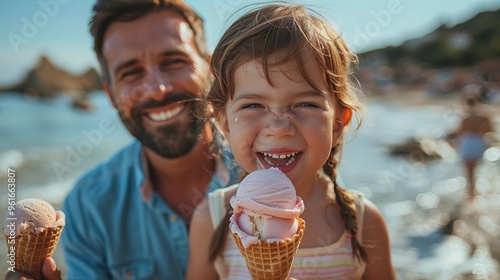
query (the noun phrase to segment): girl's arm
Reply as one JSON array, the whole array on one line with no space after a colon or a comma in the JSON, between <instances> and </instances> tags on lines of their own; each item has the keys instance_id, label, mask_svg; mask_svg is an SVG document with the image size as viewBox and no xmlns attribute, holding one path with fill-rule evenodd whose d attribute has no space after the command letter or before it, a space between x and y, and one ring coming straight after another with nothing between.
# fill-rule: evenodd
<instances>
[{"instance_id":1,"label":"girl's arm","mask_svg":"<svg viewBox=\"0 0 500 280\"><path fill-rule=\"evenodd\" d=\"M386 225L383 216L375 205L369 201L365 199L365 209L363 225L363 244L368 256L368 260L363 279L372 279L376 280L381 279L388 279L386 280L396 279L395 271L392 265L390 247L389 237Z\"/></svg>"},{"instance_id":2,"label":"girl's arm","mask_svg":"<svg viewBox=\"0 0 500 280\"><path fill-rule=\"evenodd\" d=\"M199 204L192 217L191 221L189 237L189 256L186 280L209 279L217 280L218 276L212 262L209 261L209 249L210 243L214 230L211 220L207 200L204 200Z\"/></svg>"}]
</instances>

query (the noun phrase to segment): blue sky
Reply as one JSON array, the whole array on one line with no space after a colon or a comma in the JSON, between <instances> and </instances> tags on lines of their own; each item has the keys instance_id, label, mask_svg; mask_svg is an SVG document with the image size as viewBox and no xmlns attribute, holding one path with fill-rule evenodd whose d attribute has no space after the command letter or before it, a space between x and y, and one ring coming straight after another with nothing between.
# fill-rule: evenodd
<instances>
[{"instance_id":1,"label":"blue sky","mask_svg":"<svg viewBox=\"0 0 500 280\"><path fill-rule=\"evenodd\" d=\"M48 55L57 65L74 73L80 73L91 67L97 67L97 62L92 51L92 42L88 29L88 22L94 1L84 0L8 0L1 3L0 16L0 85L8 85L19 81L27 70L34 66L40 54ZM358 52L389 45L396 45L406 40L419 37L433 30L441 24L453 25L467 19L483 10L495 10L500 8L500 0L475 0L469 1L441 0L296 0L294 2L306 4L318 10L330 19L342 33L351 48ZM247 0L184 0L202 15L206 23L206 29L209 47L213 48L230 21L230 16L248 3L259 3L263 1Z\"/></svg>"}]
</instances>

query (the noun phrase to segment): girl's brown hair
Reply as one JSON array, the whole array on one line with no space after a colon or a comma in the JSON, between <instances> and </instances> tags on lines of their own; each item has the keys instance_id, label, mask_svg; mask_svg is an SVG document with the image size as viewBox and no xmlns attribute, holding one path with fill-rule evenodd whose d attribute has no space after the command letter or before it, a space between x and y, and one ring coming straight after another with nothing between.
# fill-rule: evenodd
<instances>
[{"instance_id":1,"label":"girl's brown hair","mask_svg":"<svg viewBox=\"0 0 500 280\"><path fill-rule=\"evenodd\" d=\"M290 61L295 61L302 76L314 89L319 90L305 69L306 62L311 59L324 71L324 78L330 94L334 95L337 105L342 110L347 108L357 115L357 127L361 124L363 106L354 91L349 78L351 71L350 67L352 63L357 63L357 57L350 52L345 42L326 20L318 14L307 9L303 5L289 4L275 4L261 7L246 14L233 23L223 35L213 53L211 64L211 70L214 76L214 81L207 97L217 117L223 113L228 100L232 99L234 92L234 72L238 66L255 59L260 59L267 81L272 84L269 75L269 68ZM339 144L332 148L328 160L323 166L323 171L333 182L336 201L341 208L341 215L344 221L345 227L350 236L353 249L353 257L363 261L367 260L366 252L356 237L357 233L358 215L352 194L337 184L336 179L336 168L341 155L343 134ZM229 211L226 216L216 230L211 243L210 257L213 261L221 251L227 232ZM278 55L279 61L270 61L269 57Z\"/></svg>"}]
</instances>

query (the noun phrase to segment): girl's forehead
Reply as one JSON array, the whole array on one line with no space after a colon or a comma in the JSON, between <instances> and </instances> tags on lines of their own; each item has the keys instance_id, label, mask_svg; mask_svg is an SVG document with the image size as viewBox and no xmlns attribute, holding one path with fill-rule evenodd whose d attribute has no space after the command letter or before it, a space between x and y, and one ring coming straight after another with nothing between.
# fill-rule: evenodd
<instances>
[{"instance_id":1,"label":"girl's forehead","mask_svg":"<svg viewBox=\"0 0 500 280\"><path fill-rule=\"evenodd\" d=\"M243 100L250 98L263 98L268 95L274 96L276 94L283 96L288 96L289 100L309 96L323 96L329 100L329 102L335 103L335 97L329 92L328 87L323 76L323 70L315 63L311 63L301 70L295 61L290 61L277 65L269 66L266 69L262 64L261 60L252 60L240 65L235 71L234 76L234 91L228 96L228 100L234 101L242 99Z\"/></svg>"},{"instance_id":2,"label":"girl's forehead","mask_svg":"<svg viewBox=\"0 0 500 280\"><path fill-rule=\"evenodd\" d=\"M316 87L323 87L326 82L324 71L314 59L310 59L306 60L302 63L297 59L279 60L273 56L267 57L266 65L263 64L264 60L261 58L249 60L241 64L235 68L235 75L257 75L264 79L268 79L269 84L274 84L273 80L277 77L283 78L284 77L291 81L298 83L303 82L313 82Z\"/></svg>"}]
</instances>

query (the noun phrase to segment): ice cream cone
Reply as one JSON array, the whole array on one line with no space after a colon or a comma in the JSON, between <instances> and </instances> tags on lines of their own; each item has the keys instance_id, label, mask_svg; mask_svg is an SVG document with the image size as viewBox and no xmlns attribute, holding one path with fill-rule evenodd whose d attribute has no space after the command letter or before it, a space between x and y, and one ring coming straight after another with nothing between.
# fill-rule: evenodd
<instances>
[{"instance_id":1,"label":"ice cream cone","mask_svg":"<svg viewBox=\"0 0 500 280\"><path fill-rule=\"evenodd\" d=\"M32 230L26 230L20 233L22 234L15 237L15 244L7 244L8 248L15 245L15 270L28 274L36 280L43 280L41 272L43 261L48 257L52 256L63 229L62 225L57 227L47 228L38 233Z\"/></svg>"},{"instance_id":2,"label":"ice cream cone","mask_svg":"<svg viewBox=\"0 0 500 280\"><path fill-rule=\"evenodd\" d=\"M232 235L245 261L253 280L283 280L288 278L295 255L302 239L305 227L304 219L298 218L299 222L299 228L297 233L293 236L291 238L280 241L270 242L259 240L257 244L250 245L250 247L245 248L241 242L241 238L238 234L234 233Z\"/></svg>"}]
</instances>

